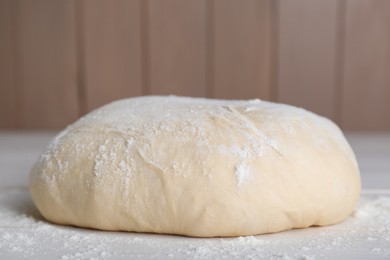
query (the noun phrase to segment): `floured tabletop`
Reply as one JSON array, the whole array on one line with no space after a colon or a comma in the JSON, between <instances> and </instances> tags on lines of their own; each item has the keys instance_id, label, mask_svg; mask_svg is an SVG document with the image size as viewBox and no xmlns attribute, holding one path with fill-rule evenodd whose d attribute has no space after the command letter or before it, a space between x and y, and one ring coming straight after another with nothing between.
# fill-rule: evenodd
<instances>
[{"instance_id":1,"label":"floured tabletop","mask_svg":"<svg viewBox=\"0 0 390 260\"><path fill-rule=\"evenodd\" d=\"M112 258L116 259L151 258L159 259L164 258L181 259L188 258L211 259L223 258L232 259L282 259L363 258L381 258L386 259L390 258L390 193L382 191L364 191L356 211L347 221L337 225L288 231L274 234L233 238L211 238L207 239L160 235L119 232L108 232L55 225L47 222L41 217L33 205L28 192L27 188L11 188L0 190L0 253L6 259L28 258L51 259L101 259Z\"/></svg>"},{"instance_id":2,"label":"floured tabletop","mask_svg":"<svg viewBox=\"0 0 390 260\"><path fill-rule=\"evenodd\" d=\"M27 177L30 167L49 140L53 137L53 133L9 133L0 133L0 160L2 181L0 185L0 256L5 259L129 259L137 258L142 259L182 259L186 258L205 259L331 259L390 259L390 135L347 135L348 139L356 152L362 173L363 191L358 206L353 215L341 224L325 227L317 227L264 235L233 238L213 238L205 239L174 236L120 232L108 232L55 225L44 220L37 211L32 203L27 187Z\"/></svg>"}]
</instances>

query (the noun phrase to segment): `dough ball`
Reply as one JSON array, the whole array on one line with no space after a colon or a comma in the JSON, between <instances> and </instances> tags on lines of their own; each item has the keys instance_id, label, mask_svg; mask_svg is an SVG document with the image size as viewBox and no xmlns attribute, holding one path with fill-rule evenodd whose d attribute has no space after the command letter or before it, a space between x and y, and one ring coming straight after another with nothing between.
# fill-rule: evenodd
<instances>
[{"instance_id":1,"label":"dough ball","mask_svg":"<svg viewBox=\"0 0 390 260\"><path fill-rule=\"evenodd\" d=\"M30 177L30 189L34 203L45 218L54 223L99 229L186 235L200 237L256 235L316 225L320 226L338 223L350 215L359 197L361 184L358 167L353 152L338 127L329 120L302 109L287 105L256 100L242 101L220 100L167 96L148 96L117 101L93 111L69 126L55 138L33 167Z\"/></svg>"}]
</instances>

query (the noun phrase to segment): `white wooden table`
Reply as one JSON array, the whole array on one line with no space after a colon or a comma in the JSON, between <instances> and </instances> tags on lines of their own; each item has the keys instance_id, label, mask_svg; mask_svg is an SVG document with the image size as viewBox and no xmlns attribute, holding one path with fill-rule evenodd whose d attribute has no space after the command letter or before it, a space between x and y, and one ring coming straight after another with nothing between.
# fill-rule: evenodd
<instances>
[{"instance_id":1,"label":"white wooden table","mask_svg":"<svg viewBox=\"0 0 390 260\"><path fill-rule=\"evenodd\" d=\"M192 258L213 259L217 258L238 259L244 258L263 259L320 259L324 258L353 259L390 259L390 216L390 186L390 134L348 134L347 136L356 154L361 171L363 191L361 201L354 215L342 224L326 227L295 230L274 234L242 238L218 239L201 239L172 236L118 232L106 232L54 225L47 222L39 215L32 203L27 188L29 170L41 152L56 133L50 132L0 132L0 256L9 259L21 259L25 258L44 259L88 259L171 258L175 259Z\"/></svg>"}]
</instances>

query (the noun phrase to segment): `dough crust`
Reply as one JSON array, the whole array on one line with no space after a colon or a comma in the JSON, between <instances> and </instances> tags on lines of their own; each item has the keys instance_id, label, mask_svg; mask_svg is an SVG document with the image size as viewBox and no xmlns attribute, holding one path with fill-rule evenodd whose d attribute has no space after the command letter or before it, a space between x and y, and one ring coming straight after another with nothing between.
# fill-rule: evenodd
<instances>
[{"instance_id":1,"label":"dough crust","mask_svg":"<svg viewBox=\"0 0 390 260\"><path fill-rule=\"evenodd\" d=\"M353 210L358 199L361 187L359 171L354 154L338 127L329 120L302 109L287 105L256 100L236 101L166 96L147 96L116 101L93 111L69 126L54 139L32 169L30 176L30 189L34 203L45 218L55 223L106 230L115 230L172 234L202 237L255 235L311 226L335 224L347 218Z\"/></svg>"}]
</instances>

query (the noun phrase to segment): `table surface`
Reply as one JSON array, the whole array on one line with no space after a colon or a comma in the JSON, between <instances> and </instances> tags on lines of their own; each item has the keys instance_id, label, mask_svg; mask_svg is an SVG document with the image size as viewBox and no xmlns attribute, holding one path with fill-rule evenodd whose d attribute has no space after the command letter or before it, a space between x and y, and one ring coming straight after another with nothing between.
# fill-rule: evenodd
<instances>
[{"instance_id":1,"label":"table surface","mask_svg":"<svg viewBox=\"0 0 390 260\"><path fill-rule=\"evenodd\" d=\"M344 222L334 226L303 229L265 235L234 238L220 238L204 239L173 236L119 232L107 232L54 225L45 221L36 210L30 198L27 187L29 170L43 149L54 136L55 132L0 132L0 255L8 259L22 259L26 258L45 259L91 259L168 258L177 259L190 258L213 259L217 258L238 259L244 258L255 259L368 259L390 259L390 133L364 134L347 134L347 138L355 152L361 172L363 192L355 213Z\"/></svg>"}]
</instances>

